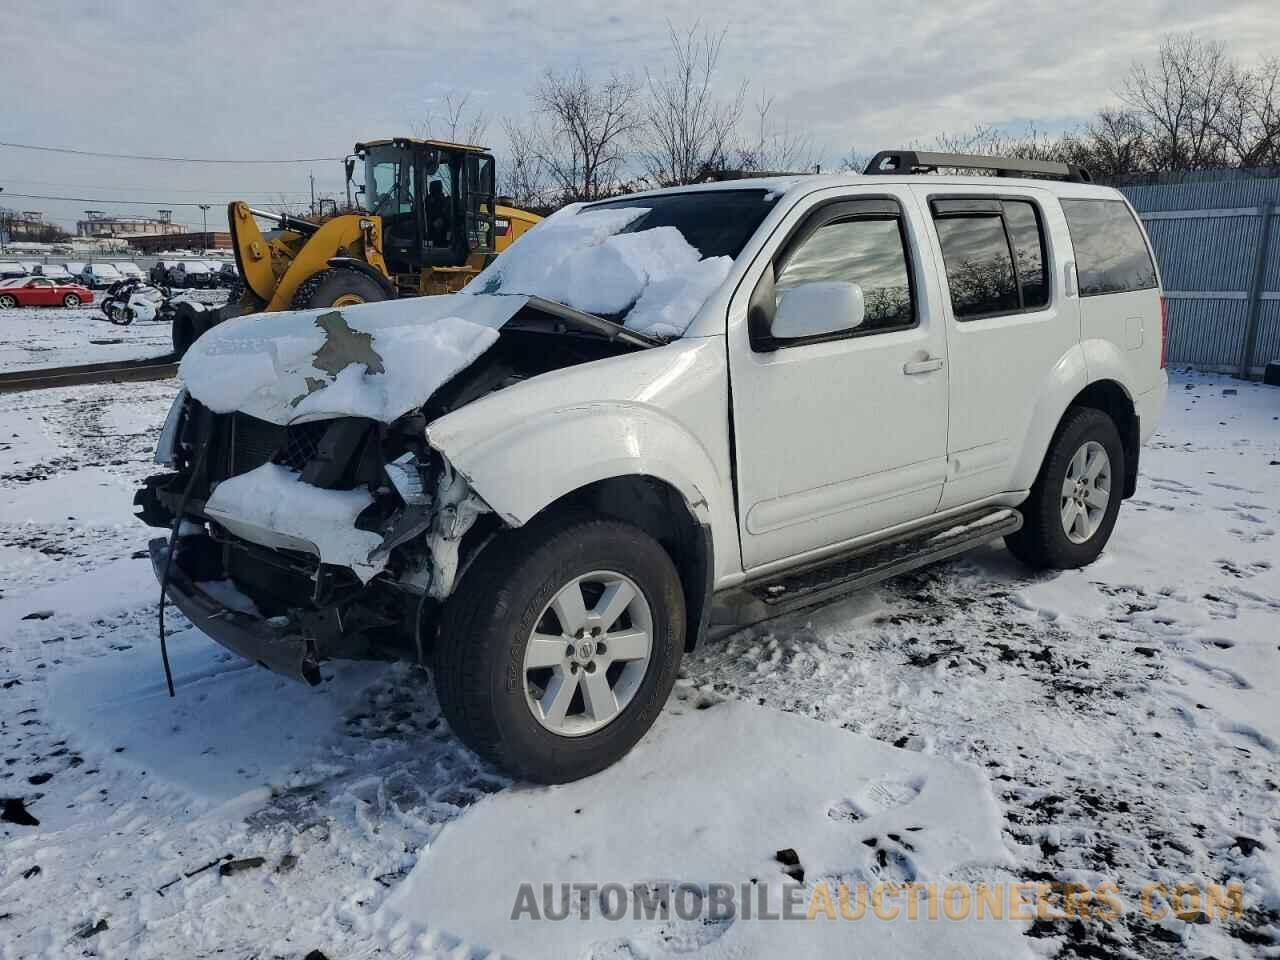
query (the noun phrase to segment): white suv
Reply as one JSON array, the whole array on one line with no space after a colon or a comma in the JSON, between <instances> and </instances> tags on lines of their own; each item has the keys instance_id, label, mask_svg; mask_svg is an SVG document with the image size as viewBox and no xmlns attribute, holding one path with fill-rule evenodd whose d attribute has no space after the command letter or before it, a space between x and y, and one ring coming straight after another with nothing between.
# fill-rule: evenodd
<instances>
[{"instance_id":1,"label":"white suv","mask_svg":"<svg viewBox=\"0 0 1280 960\"><path fill-rule=\"evenodd\" d=\"M1154 430L1166 397L1162 300L1156 266L1140 223L1122 196L1067 165L899 152L878 155L867 174L738 181L649 193L569 208L539 225L487 268L462 294L230 320L201 337L181 364L184 391L164 427L157 459L173 471L150 478L137 497L143 520L174 532L152 543L153 562L173 601L218 642L275 670L316 683L325 658L403 658L431 666L445 715L463 741L518 775L551 782L595 772L623 755L651 725L672 687L682 654L709 632L794 610L997 538L1032 566L1066 568L1092 562L1110 538L1122 500L1134 492L1141 444ZM943 166L998 167L999 177L918 176Z\"/></svg>"}]
</instances>

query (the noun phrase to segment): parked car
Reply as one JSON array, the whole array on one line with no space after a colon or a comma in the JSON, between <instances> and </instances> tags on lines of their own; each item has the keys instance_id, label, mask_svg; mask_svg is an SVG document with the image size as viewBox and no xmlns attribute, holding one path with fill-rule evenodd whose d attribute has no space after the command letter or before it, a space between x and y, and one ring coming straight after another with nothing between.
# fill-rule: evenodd
<instances>
[{"instance_id":1,"label":"parked car","mask_svg":"<svg viewBox=\"0 0 1280 960\"><path fill-rule=\"evenodd\" d=\"M9 279L22 278L27 276L28 272L23 265L17 262L7 261L0 261L0 279Z\"/></svg>"},{"instance_id":2,"label":"parked car","mask_svg":"<svg viewBox=\"0 0 1280 960\"><path fill-rule=\"evenodd\" d=\"M170 286L181 288L208 288L212 286L214 277L207 264L202 261L194 260L181 260L175 262L168 272Z\"/></svg>"},{"instance_id":3,"label":"parked car","mask_svg":"<svg viewBox=\"0 0 1280 960\"><path fill-rule=\"evenodd\" d=\"M90 289L100 289L108 287L124 279L124 277L114 264L105 262L92 262L84 265L78 277L79 282Z\"/></svg>"},{"instance_id":4,"label":"parked car","mask_svg":"<svg viewBox=\"0 0 1280 960\"><path fill-rule=\"evenodd\" d=\"M137 279L144 280L148 277L135 263L127 261L115 261L114 265L124 279Z\"/></svg>"},{"instance_id":5,"label":"parked car","mask_svg":"<svg viewBox=\"0 0 1280 960\"><path fill-rule=\"evenodd\" d=\"M218 266L218 274L219 284L223 287L229 289L241 282L238 270L234 261L223 261Z\"/></svg>"},{"instance_id":6,"label":"parked car","mask_svg":"<svg viewBox=\"0 0 1280 960\"><path fill-rule=\"evenodd\" d=\"M84 262L67 262L65 267L72 277L78 279L83 272L86 265Z\"/></svg>"},{"instance_id":7,"label":"parked car","mask_svg":"<svg viewBox=\"0 0 1280 960\"><path fill-rule=\"evenodd\" d=\"M41 264L37 272L41 276L63 282L72 281L73 277L64 264Z\"/></svg>"},{"instance_id":8,"label":"parked car","mask_svg":"<svg viewBox=\"0 0 1280 960\"><path fill-rule=\"evenodd\" d=\"M93 302L93 293L80 284L60 282L48 277L32 277L23 279L16 279L9 285L0 286L0 310L21 306L62 306L70 308Z\"/></svg>"},{"instance_id":9,"label":"parked car","mask_svg":"<svg viewBox=\"0 0 1280 960\"><path fill-rule=\"evenodd\" d=\"M570 781L619 759L651 726L674 684L682 655L708 632L805 608L902 571L998 539L1033 568L1079 568L1100 555L1136 482L1141 445L1154 432L1167 396L1163 301L1156 264L1141 224L1122 195L1067 165L896 152L876 156L867 174L744 180L648 193L566 208L525 235L457 295L229 320L205 333L183 359L184 387L163 428L156 460L172 469L148 480L137 496L144 521L178 533L151 541L153 563L177 607L218 643L278 672L318 684L320 660L389 657L430 664L445 718L465 743L518 776L543 781ZM1000 172L998 177L918 176L915 170L979 164ZM1015 178L1015 170L1059 179Z\"/></svg>"},{"instance_id":10,"label":"parked car","mask_svg":"<svg viewBox=\"0 0 1280 960\"><path fill-rule=\"evenodd\" d=\"M150 268L149 277L151 283L164 286L170 285L169 272L176 265L177 261L169 260L159 260Z\"/></svg>"}]
</instances>

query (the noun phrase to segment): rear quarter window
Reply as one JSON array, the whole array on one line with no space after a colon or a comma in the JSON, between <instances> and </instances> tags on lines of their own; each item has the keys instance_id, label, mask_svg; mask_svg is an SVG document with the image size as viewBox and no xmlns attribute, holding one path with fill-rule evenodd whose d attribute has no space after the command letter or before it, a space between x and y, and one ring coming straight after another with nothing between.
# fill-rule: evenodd
<instances>
[{"instance_id":1,"label":"rear quarter window","mask_svg":"<svg viewBox=\"0 0 1280 960\"><path fill-rule=\"evenodd\" d=\"M1127 205L1121 200L1061 199L1061 203L1069 228L1076 261L1080 295L1085 297L1156 288L1157 283L1155 266L1140 229Z\"/></svg>"}]
</instances>

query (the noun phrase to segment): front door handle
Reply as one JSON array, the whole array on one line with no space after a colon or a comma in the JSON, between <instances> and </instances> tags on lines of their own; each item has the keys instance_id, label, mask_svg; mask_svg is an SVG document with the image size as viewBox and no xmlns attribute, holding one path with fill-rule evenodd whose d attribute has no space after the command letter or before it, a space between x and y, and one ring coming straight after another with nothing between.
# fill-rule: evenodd
<instances>
[{"instance_id":1,"label":"front door handle","mask_svg":"<svg viewBox=\"0 0 1280 960\"><path fill-rule=\"evenodd\" d=\"M942 369L944 362L942 358L931 358L926 360L913 361L905 363L903 367L903 373L906 375L918 375L933 372Z\"/></svg>"}]
</instances>

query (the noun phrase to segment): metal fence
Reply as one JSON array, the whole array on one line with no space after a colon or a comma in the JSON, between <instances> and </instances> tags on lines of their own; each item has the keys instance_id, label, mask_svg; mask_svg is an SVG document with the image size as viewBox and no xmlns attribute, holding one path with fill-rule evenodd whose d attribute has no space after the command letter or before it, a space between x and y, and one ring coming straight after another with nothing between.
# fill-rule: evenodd
<instances>
[{"instance_id":1,"label":"metal fence","mask_svg":"<svg viewBox=\"0 0 1280 960\"><path fill-rule=\"evenodd\" d=\"M1165 175L1115 183L1139 212L1155 249L1168 305L1169 332L1168 361L1214 371L1258 376L1268 361L1280 359L1280 194L1280 169L1253 171L1218 171Z\"/></svg>"}]
</instances>

